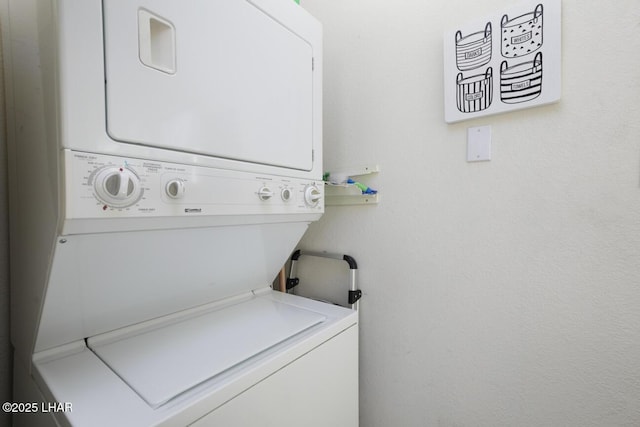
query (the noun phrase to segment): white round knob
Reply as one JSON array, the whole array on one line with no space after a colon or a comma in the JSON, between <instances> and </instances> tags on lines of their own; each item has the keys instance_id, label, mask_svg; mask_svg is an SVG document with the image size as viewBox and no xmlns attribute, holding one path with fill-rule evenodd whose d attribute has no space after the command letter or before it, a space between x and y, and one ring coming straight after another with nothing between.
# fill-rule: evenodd
<instances>
[{"instance_id":1,"label":"white round knob","mask_svg":"<svg viewBox=\"0 0 640 427\"><path fill-rule=\"evenodd\" d=\"M168 181L165 187L165 191L168 197L175 199L179 199L183 197L185 192L185 185L183 179L173 179Z\"/></svg>"},{"instance_id":2,"label":"white round knob","mask_svg":"<svg viewBox=\"0 0 640 427\"><path fill-rule=\"evenodd\" d=\"M94 181L94 188L97 198L108 206L118 208L122 208L130 206L136 203L142 196L143 190L140 184L140 180L133 170L127 167L107 166L101 169L96 173Z\"/></svg>"},{"instance_id":3,"label":"white round knob","mask_svg":"<svg viewBox=\"0 0 640 427\"><path fill-rule=\"evenodd\" d=\"M322 195L319 189L316 185L308 185L305 189L304 195L304 199L306 204L311 207L316 207L321 199Z\"/></svg>"},{"instance_id":4,"label":"white round knob","mask_svg":"<svg viewBox=\"0 0 640 427\"><path fill-rule=\"evenodd\" d=\"M285 188L281 190L281 196L282 200L286 202L290 201L292 197L292 193L290 189L289 188Z\"/></svg>"},{"instance_id":5,"label":"white round knob","mask_svg":"<svg viewBox=\"0 0 640 427\"><path fill-rule=\"evenodd\" d=\"M270 199L273 195L274 194L272 190L265 186L265 187L260 188L259 192L258 190L258 195L261 200L265 201Z\"/></svg>"}]
</instances>

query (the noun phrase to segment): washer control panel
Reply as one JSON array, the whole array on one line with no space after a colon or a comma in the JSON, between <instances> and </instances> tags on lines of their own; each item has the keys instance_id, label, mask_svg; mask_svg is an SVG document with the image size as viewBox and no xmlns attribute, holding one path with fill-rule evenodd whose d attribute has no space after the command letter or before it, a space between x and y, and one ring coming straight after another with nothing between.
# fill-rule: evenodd
<instances>
[{"instance_id":1,"label":"washer control panel","mask_svg":"<svg viewBox=\"0 0 640 427\"><path fill-rule=\"evenodd\" d=\"M126 159L112 156L65 151L65 167L72 173L67 173L66 192L67 218L141 217L164 216L224 215L320 213L324 211L324 182L270 175L260 175L252 173L137 159Z\"/></svg>"}]
</instances>

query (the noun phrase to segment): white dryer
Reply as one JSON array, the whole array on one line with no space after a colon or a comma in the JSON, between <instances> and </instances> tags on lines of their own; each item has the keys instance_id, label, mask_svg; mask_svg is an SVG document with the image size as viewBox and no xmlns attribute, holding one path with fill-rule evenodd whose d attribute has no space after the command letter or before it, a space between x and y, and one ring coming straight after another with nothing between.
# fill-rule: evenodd
<instances>
[{"instance_id":1,"label":"white dryer","mask_svg":"<svg viewBox=\"0 0 640 427\"><path fill-rule=\"evenodd\" d=\"M355 311L274 291L270 284L309 225L324 213L322 173L322 37L320 24L291 0L9 0L9 15L3 24L9 119L12 311L12 342L15 352L14 399L26 413L13 414L16 426L356 426L358 422L358 319Z\"/></svg>"}]
</instances>

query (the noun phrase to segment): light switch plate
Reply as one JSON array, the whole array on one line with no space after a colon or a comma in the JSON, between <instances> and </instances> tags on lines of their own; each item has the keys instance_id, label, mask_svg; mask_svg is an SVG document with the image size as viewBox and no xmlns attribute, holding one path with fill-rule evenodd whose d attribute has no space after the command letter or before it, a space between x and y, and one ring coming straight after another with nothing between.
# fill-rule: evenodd
<instances>
[{"instance_id":1,"label":"light switch plate","mask_svg":"<svg viewBox=\"0 0 640 427\"><path fill-rule=\"evenodd\" d=\"M491 160L491 126L483 126L481 127L474 127L468 128L467 148L467 162L486 161Z\"/></svg>"}]
</instances>

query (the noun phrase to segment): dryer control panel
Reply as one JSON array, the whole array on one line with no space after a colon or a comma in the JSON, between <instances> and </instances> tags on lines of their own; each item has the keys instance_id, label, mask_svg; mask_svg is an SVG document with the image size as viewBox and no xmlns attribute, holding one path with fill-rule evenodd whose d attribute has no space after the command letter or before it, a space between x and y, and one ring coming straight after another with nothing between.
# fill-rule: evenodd
<instances>
[{"instance_id":1,"label":"dryer control panel","mask_svg":"<svg viewBox=\"0 0 640 427\"><path fill-rule=\"evenodd\" d=\"M65 150L65 167L72 173L67 173L68 180L65 184L66 194L66 219L94 219L105 218L244 215L323 213L324 182L268 175L260 175L244 172L138 159L133 159Z\"/></svg>"}]
</instances>

